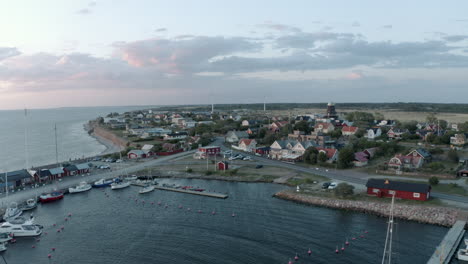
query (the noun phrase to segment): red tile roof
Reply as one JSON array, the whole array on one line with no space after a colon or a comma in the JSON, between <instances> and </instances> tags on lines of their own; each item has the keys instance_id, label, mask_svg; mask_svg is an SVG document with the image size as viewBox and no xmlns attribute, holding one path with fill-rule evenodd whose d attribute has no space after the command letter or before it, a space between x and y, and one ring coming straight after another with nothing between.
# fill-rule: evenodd
<instances>
[{"instance_id":1,"label":"red tile roof","mask_svg":"<svg viewBox=\"0 0 468 264\"><path fill-rule=\"evenodd\" d=\"M242 142L243 143L247 146L249 146L252 142L253 141L255 140L253 139L241 139L239 142L239 146Z\"/></svg>"},{"instance_id":2,"label":"red tile roof","mask_svg":"<svg viewBox=\"0 0 468 264\"><path fill-rule=\"evenodd\" d=\"M328 159L334 158L332 157L336 154L337 150L338 149L325 148L317 147L316 149L320 152L325 152L327 156Z\"/></svg>"},{"instance_id":3,"label":"red tile roof","mask_svg":"<svg viewBox=\"0 0 468 264\"><path fill-rule=\"evenodd\" d=\"M355 133L358 129L358 127L348 126L343 126L342 131L343 132L350 132Z\"/></svg>"}]
</instances>

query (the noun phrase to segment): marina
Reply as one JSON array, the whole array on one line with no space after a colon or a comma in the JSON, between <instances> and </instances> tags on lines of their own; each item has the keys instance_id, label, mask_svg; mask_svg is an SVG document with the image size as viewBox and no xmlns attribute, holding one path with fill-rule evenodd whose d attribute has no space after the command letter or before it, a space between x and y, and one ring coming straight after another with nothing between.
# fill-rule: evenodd
<instances>
[{"instance_id":1,"label":"marina","mask_svg":"<svg viewBox=\"0 0 468 264\"><path fill-rule=\"evenodd\" d=\"M427 263L428 264L446 264L451 262L452 256L456 255L457 248L463 238L465 233L466 221L462 221L458 220L447 233L440 244L435 251Z\"/></svg>"},{"instance_id":2,"label":"marina","mask_svg":"<svg viewBox=\"0 0 468 264\"><path fill-rule=\"evenodd\" d=\"M194 191L178 188L174 188L158 186L155 186L156 189L168 191L183 193L203 196L215 198L226 199L228 198L228 195L226 194L217 193L207 192Z\"/></svg>"}]
</instances>

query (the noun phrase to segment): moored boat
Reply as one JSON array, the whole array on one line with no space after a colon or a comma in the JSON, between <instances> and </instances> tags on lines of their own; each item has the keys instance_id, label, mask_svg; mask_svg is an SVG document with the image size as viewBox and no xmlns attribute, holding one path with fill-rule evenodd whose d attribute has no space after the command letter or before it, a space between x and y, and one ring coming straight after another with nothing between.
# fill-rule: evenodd
<instances>
[{"instance_id":1,"label":"moored boat","mask_svg":"<svg viewBox=\"0 0 468 264\"><path fill-rule=\"evenodd\" d=\"M135 175L131 175L133 176L128 176L124 178L126 181L134 181L138 179L139 178Z\"/></svg>"},{"instance_id":2,"label":"moored boat","mask_svg":"<svg viewBox=\"0 0 468 264\"><path fill-rule=\"evenodd\" d=\"M22 214L22 210L19 209L16 203L12 202L9 207L5 210L5 215L4 213L3 219L6 221L12 220L18 217Z\"/></svg>"},{"instance_id":3,"label":"moored boat","mask_svg":"<svg viewBox=\"0 0 468 264\"><path fill-rule=\"evenodd\" d=\"M114 181L111 179L101 179L97 181L92 185L92 187L97 188L101 188L110 186Z\"/></svg>"},{"instance_id":4,"label":"moored boat","mask_svg":"<svg viewBox=\"0 0 468 264\"><path fill-rule=\"evenodd\" d=\"M144 187L140 190L139 191L140 194L148 193L154 191L155 187L154 189L154 186L150 185L145 187Z\"/></svg>"},{"instance_id":5,"label":"moored boat","mask_svg":"<svg viewBox=\"0 0 468 264\"><path fill-rule=\"evenodd\" d=\"M78 193L88 191L93 187L91 185L83 181L78 185L74 187L70 187L69 189L69 193Z\"/></svg>"},{"instance_id":6,"label":"moored boat","mask_svg":"<svg viewBox=\"0 0 468 264\"><path fill-rule=\"evenodd\" d=\"M0 243L7 242L13 239L13 236L9 233L0 233Z\"/></svg>"},{"instance_id":7,"label":"moored boat","mask_svg":"<svg viewBox=\"0 0 468 264\"><path fill-rule=\"evenodd\" d=\"M127 181L125 182L115 182L111 184L111 189L113 190L122 189L130 186L131 183Z\"/></svg>"},{"instance_id":8,"label":"moored boat","mask_svg":"<svg viewBox=\"0 0 468 264\"><path fill-rule=\"evenodd\" d=\"M22 211L26 211L34 209L37 207L37 198L32 198L30 199L29 199L25 202L22 204L20 204L20 208Z\"/></svg>"},{"instance_id":9,"label":"moored boat","mask_svg":"<svg viewBox=\"0 0 468 264\"><path fill-rule=\"evenodd\" d=\"M7 249L6 244L7 246L7 242L0 242L0 252L6 251Z\"/></svg>"},{"instance_id":10,"label":"moored boat","mask_svg":"<svg viewBox=\"0 0 468 264\"><path fill-rule=\"evenodd\" d=\"M4 222L0 227L0 232L5 233L11 233L13 236L18 237L38 236L42 234L42 229L39 225L29 224L30 223L24 224L13 224L8 222Z\"/></svg>"},{"instance_id":11,"label":"moored boat","mask_svg":"<svg viewBox=\"0 0 468 264\"><path fill-rule=\"evenodd\" d=\"M63 199L64 195L61 191L55 191L48 193L44 193L39 196L39 201L42 203L52 202L58 200Z\"/></svg>"},{"instance_id":12,"label":"moored boat","mask_svg":"<svg viewBox=\"0 0 468 264\"><path fill-rule=\"evenodd\" d=\"M468 246L464 249L459 249L457 253L457 257L459 260L468 261Z\"/></svg>"}]
</instances>

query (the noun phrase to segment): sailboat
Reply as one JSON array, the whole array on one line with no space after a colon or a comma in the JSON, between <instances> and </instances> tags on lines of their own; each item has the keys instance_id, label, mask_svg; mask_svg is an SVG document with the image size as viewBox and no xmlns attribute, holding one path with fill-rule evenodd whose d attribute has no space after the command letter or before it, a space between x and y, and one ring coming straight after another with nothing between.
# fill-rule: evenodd
<instances>
[{"instance_id":1,"label":"sailboat","mask_svg":"<svg viewBox=\"0 0 468 264\"><path fill-rule=\"evenodd\" d=\"M384 249L384 253L382 259L382 264L391 264L392 258L392 245L393 235L394 215L394 208L395 194L393 194L392 199L389 218L387 229L386 238Z\"/></svg>"}]
</instances>

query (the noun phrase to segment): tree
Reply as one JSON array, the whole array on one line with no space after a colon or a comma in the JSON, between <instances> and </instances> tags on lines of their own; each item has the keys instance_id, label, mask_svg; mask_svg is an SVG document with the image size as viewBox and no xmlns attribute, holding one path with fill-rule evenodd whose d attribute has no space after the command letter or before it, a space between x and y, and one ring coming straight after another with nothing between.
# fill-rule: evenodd
<instances>
[{"instance_id":1,"label":"tree","mask_svg":"<svg viewBox=\"0 0 468 264\"><path fill-rule=\"evenodd\" d=\"M326 162L327 160L328 159L326 154L322 151L318 153L317 160L322 163Z\"/></svg>"},{"instance_id":2,"label":"tree","mask_svg":"<svg viewBox=\"0 0 468 264\"><path fill-rule=\"evenodd\" d=\"M445 120L439 120L438 123L441 129L445 130L447 128L448 124L449 123Z\"/></svg>"},{"instance_id":3,"label":"tree","mask_svg":"<svg viewBox=\"0 0 468 264\"><path fill-rule=\"evenodd\" d=\"M338 168L343 169L351 167L354 159L354 152L352 148L352 147L348 147L350 146L344 148L340 151L337 164Z\"/></svg>"},{"instance_id":4,"label":"tree","mask_svg":"<svg viewBox=\"0 0 468 264\"><path fill-rule=\"evenodd\" d=\"M335 189L334 190L335 196L341 197L345 197L352 196L354 193L354 186L343 182L344 183L339 183Z\"/></svg>"},{"instance_id":5,"label":"tree","mask_svg":"<svg viewBox=\"0 0 468 264\"><path fill-rule=\"evenodd\" d=\"M297 122L294 126L294 130L297 130L305 132L306 134L310 132L310 128L307 122L303 120L299 122Z\"/></svg>"},{"instance_id":6,"label":"tree","mask_svg":"<svg viewBox=\"0 0 468 264\"><path fill-rule=\"evenodd\" d=\"M263 128L259 130L258 134L258 138L264 138L267 132L268 131L264 128Z\"/></svg>"},{"instance_id":7,"label":"tree","mask_svg":"<svg viewBox=\"0 0 468 264\"><path fill-rule=\"evenodd\" d=\"M428 181L431 186L437 185L439 183L439 179L435 176L432 176Z\"/></svg>"},{"instance_id":8,"label":"tree","mask_svg":"<svg viewBox=\"0 0 468 264\"><path fill-rule=\"evenodd\" d=\"M455 163L458 163L459 159L459 156L457 151L452 149L448 151L447 156L449 160Z\"/></svg>"},{"instance_id":9,"label":"tree","mask_svg":"<svg viewBox=\"0 0 468 264\"><path fill-rule=\"evenodd\" d=\"M402 123L402 127L405 129L407 129L411 132L415 132L417 130L417 126L418 122L416 121L410 121Z\"/></svg>"},{"instance_id":10,"label":"tree","mask_svg":"<svg viewBox=\"0 0 468 264\"><path fill-rule=\"evenodd\" d=\"M336 139L340 138L342 135L342 131L338 129L334 129L336 130L331 131L329 134L331 138Z\"/></svg>"},{"instance_id":11,"label":"tree","mask_svg":"<svg viewBox=\"0 0 468 264\"><path fill-rule=\"evenodd\" d=\"M308 147L304 153L303 158L304 156L304 162L308 163L309 164L316 164L317 162L318 153L317 149L313 147Z\"/></svg>"},{"instance_id":12,"label":"tree","mask_svg":"<svg viewBox=\"0 0 468 264\"><path fill-rule=\"evenodd\" d=\"M426 117L426 121L429 123L433 123L432 124L437 122L437 118L435 114L436 113L431 113Z\"/></svg>"}]
</instances>

